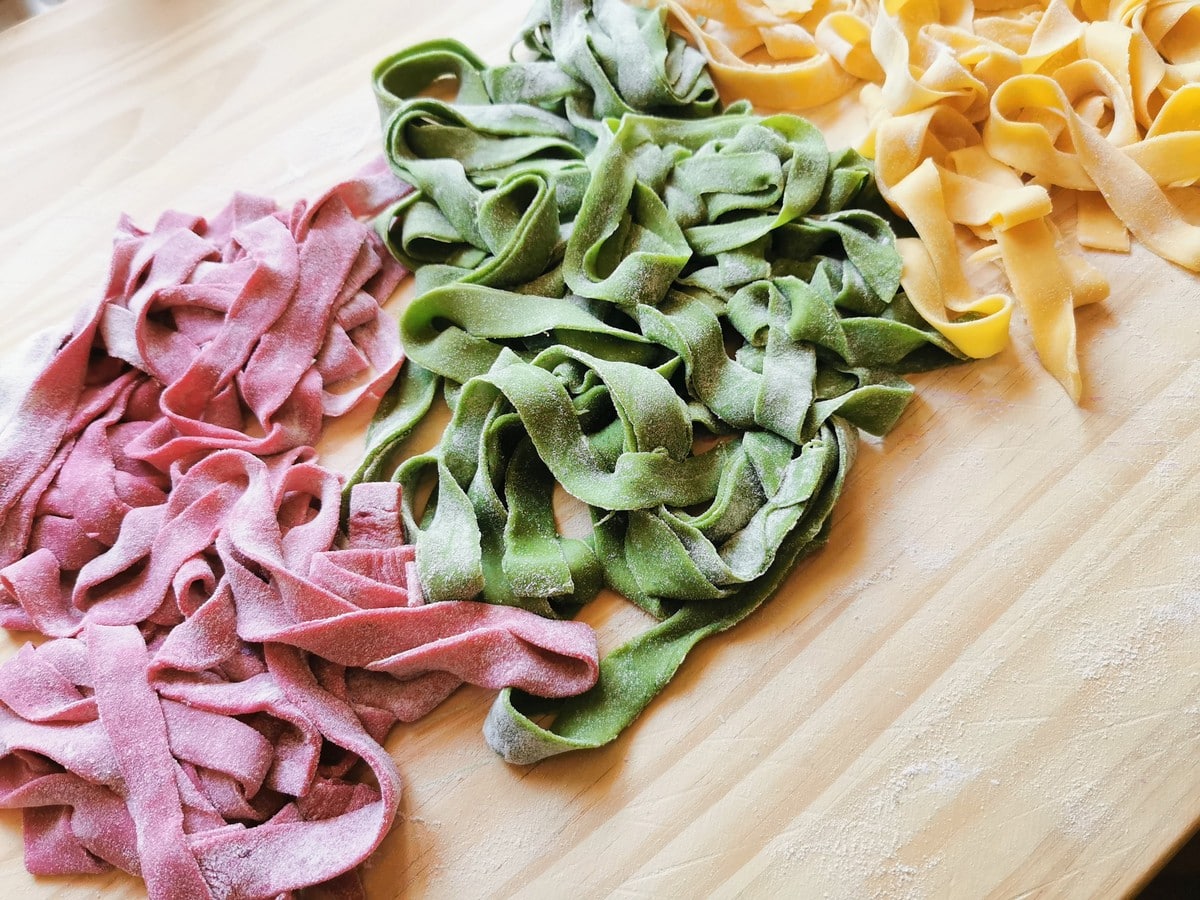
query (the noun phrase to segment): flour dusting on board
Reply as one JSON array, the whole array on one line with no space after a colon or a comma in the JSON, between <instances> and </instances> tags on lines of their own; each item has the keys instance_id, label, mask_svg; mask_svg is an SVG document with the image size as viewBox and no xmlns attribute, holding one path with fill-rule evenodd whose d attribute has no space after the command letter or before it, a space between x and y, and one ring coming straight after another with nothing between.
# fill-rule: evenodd
<instances>
[{"instance_id":1,"label":"flour dusting on board","mask_svg":"<svg viewBox=\"0 0 1200 900\"><path fill-rule=\"evenodd\" d=\"M908 813L912 808L953 793L982 774L982 768L966 763L956 755L942 754L915 761L906 766L896 767L884 781L866 792L850 812L836 817L824 814L814 819L805 818L799 827L781 836L774 850L774 871L783 883L793 884L798 869L819 871L821 884L836 885L836 892L826 891L822 896L867 896L884 900L913 900L930 896L932 888L930 877L944 861L941 853L914 859L903 852L912 836Z\"/></svg>"},{"instance_id":2,"label":"flour dusting on board","mask_svg":"<svg viewBox=\"0 0 1200 900\"><path fill-rule=\"evenodd\" d=\"M1081 621L1070 652L1070 660L1074 671L1084 680L1095 682L1111 698L1124 694L1132 688L1161 684L1165 676L1160 657L1180 631L1193 628L1200 622L1200 591L1191 585L1177 585L1172 588L1154 588L1149 593L1161 597L1164 593L1168 596L1155 602L1133 602L1136 613L1134 626L1117 636L1109 624L1086 619Z\"/></svg>"},{"instance_id":3,"label":"flour dusting on board","mask_svg":"<svg viewBox=\"0 0 1200 900\"><path fill-rule=\"evenodd\" d=\"M1170 602L1154 608L1151 612L1152 623L1160 628L1174 627L1181 628L1189 628L1200 624L1200 589L1190 585L1180 585L1174 590ZM1195 559L1192 566L1193 571L1200 571L1200 559Z\"/></svg>"},{"instance_id":4,"label":"flour dusting on board","mask_svg":"<svg viewBox=\"0 0 1200 900\"><path fill-rule=\"evenodd\" d=\"M888 788L893 791L896 803L899 804L901 795L909 790L924 790L936 793L951 793L957 791L965 783L979 776L981 772L979 768L966 766L956 757L945 756L940 758L922 761L909 766L888 781Z\"/></svg>"},{"instance_id":5,"label":"flour dusting on board","mask_svg":"<svg viewBox=\"0 0 1200 900\"><path fill-rule=\"evenodd\" d=\"M1077 623L1065 661L1070 671L1099 692L1090 710L1096 726L1088 729L1092 741L1113 739L1115 727L1147 716L1162 715L1195 723L1194 732L1200 737L1200 707L1148 709L1143 698L1158 692L1178 673L1178 667L1169 664L1168 656L1180 648L1180 636L1193 631L1200 622L1200 591L1188 584L1160 585L1148 584L1128 597L1127 612L1120 623L1083 618ZM1045 771L1037 782L1055 795L1061 835L1085 844L1099 839L1102 832L1121 818L1121 810L1106 798L1110 793L1102 781L1066 771ZM1172 467L1159 464L1150 476L1159 481L1172 479ZM1193 571L1200 567L1200 558L1194 558L1187 567ZM1193 668L1193 675L1200 678L1200 672Z\"/></svg>"},{"instance_id":6,"label":"flour dusting on board","mask_svg":"<svg viewBox=\"0 0 1200 900\"><path fill-rule=\"evenodd\" d=\"M1101 799L1104 793L1099 782L1076 779L1069 782L1061 790L1063 797L1061 805L1061 829L1064 835L1084 842L1093 840L1101 828L1110 822L1120 812Z\"/></svg>"},{"instance_id":7,"label":"flour dusting on board","mask_svg":"<svg viewBox=\"0 0 1200 900\"><path fill-rule=\"evenodd\" d=\"M920 543L911 544L905 548L905 555L924 571L931 572L941 571L954 564L957 559L961 548L953 539L933 546Z\"/></svg>"}]
</instances>

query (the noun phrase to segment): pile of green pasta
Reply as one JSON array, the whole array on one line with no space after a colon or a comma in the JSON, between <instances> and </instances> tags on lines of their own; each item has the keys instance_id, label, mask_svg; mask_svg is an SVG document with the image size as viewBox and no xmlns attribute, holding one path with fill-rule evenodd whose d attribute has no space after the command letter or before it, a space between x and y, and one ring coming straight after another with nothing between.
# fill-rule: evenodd
<instances>
[{"instance_id":1,"label":"pile of green pasta","mask_svg":"<svg viewBox=\"0 0 1200 900\"><path fill-rule=\"evenodd\" d=\"M418 571L428 600L475 599L523 607L548 616L570 616L608 585L660 621L603 659L597 687L571 700L548 702L506 691L497 698L484 730L490 745L511 762L528 763L570 749L597 747L614 739L667 683L695 643L740 621L767 599L801 556L822 544L854 454L857 428L882 435L894 425L913 393L900 374L950 362L955 351L919 318L898 288L901 266L889 213L876 191L869 163L853 151L829 152L818 130L795 115L755 116L741 103L723 111L700 55L666 27L665 13L610 0L540 0L530 14L510 64L489 67L457 41L418 45L380 62L375 80L391 166L416 189L379 221L389 249L416 273L418 294L401 316L408 361L372 426L367 454L353 481L395 478L404 486L406 524L416 544ZM402 443L442 391L453 418L433 451L403 459ZM593 531L585 540L561 535L551 506L555 483L590 508ZM458 86L453 103L421 95L447 78ZM547 728L530 717L556 714Z\"/></svg>"}]
</instances>

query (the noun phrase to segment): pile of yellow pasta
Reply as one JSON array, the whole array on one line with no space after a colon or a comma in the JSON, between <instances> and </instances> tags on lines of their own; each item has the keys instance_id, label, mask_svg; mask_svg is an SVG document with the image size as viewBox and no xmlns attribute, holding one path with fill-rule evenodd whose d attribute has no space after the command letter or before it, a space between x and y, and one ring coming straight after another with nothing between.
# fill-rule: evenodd
<instances>
[{"instance_id":1,"label":"pile of yellow pasta","mask_svg":"<svg viewBox=\"0 0 1200 900\"><path fill-rule=\"evenodd\" d=\"M1093 249L1128 251L1130 232L1157 255L1192 270L1200 270L1200 228L1188 221L1168 194L1171 189L1193 189L1200 178L1200 4L1193 0L977 0L665 0L676 27L689 34L710 60L714 80L727 99L742 97L763 108L811 109L861 86L860 98L871 112L872 132L861 149L875 158L880 186L889 202L912 223L922 241L902 241L905 290L921 313L964 352L973 357L990 356L1006 346L1014 296L1029 324L1040 359L1076 402L1081 392L1073 309L1107 295L1107 281L1079 254L1065 248L1051 219L1051 187L1076 193L1078 244ZM984 245L973 257L1002 264L1013 293L979 296L967 279L955 226L966 226Z\"/></svg>"}]
</instances>

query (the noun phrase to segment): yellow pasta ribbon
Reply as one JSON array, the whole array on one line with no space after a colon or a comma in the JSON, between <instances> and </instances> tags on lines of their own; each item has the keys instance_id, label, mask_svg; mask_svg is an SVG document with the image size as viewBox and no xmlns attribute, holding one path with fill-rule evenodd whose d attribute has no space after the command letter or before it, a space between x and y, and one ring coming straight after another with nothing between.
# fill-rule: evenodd
<instances>
[{"instance_id":1,"label":"yellow pasta ribbon","mask_svg":"<svg viewBox=\"0 0 1200 900\"><path fill-rule=\"evenodd\" d=\"M1188 220L1171 198L1171 189L1195 190L1200 180L1200 4L1189 0L815 0L666 0L673 20L714 64L714 79L726 99L742 98L775 109L808 109L860 87L859 99L873 115L860 149L876 160L879 185L888 202L912 223L921 242L901 242L905 289L917 311L966 354L982 358L1004 349L1013 305L1021 306L1041 361L1077 402L1082 394L1073 309L1107 296L1106 280L1082 256L1069 249L1051 221L1051 188L1076 193L1076 244L1093 250L1128 251L1131 234L1163 259L1200 272L1200 225ZM1007 275L1011 293L978 294L964 271L964 235L983 245L970 259L997 262Z\"/></svg>"},{"instance_id":2,"label":"yellow pasta ribbon","mask_svg":"<svg viewBox=\"0 0 1200 900\"><path fill-rule=\"evenodd\" d=\"M706 56L712 78L722 96L745 99L760 108L798 110L820 106L849 92L864 79L877 80L883 73L870 49L870 27L866 19L855 11L861 5L847 0L768 0L751 3L738 0L664 0L674 28L688 36ZM642 0L642 5L655 5L654 0Z\"/></svg>"}]
</instances>

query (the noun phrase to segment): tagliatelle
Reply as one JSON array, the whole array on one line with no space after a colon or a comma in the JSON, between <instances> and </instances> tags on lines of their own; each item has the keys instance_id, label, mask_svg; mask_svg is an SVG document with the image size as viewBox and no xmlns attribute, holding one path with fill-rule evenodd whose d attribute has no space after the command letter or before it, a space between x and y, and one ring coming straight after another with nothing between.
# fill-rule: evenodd
<instances>
[{"instance_id":1,"label":"tagliatelle","mask_svg":"<svg viewBox=\"0 0 1200 900\"><path fill-rule=\"evenodd\" d=\"M953 224L995 235L1001 259L1030 326L1040 359L1076 401L1083 387L1075 350L1074 306L1102 299L1107 287L1090 265L1066 266L1062 260L1055 231L1048 220L1051 199L1043 187L1024 184L1016 174L990 157L978 141L976 131L960 112L941 106L882 123L877 134L880 181L892 184L888 197L905 213L922 239L924 252L906 251L902 282L917 309L964 352L979 359L1001 351L1007 342L1012 301L1006 294L991 294L977 300L963 270ZM948 318L943 308L956 315L968 314L970 318Z\"/></svg>"},{"instance_id":2,"label":"tagliatelle","mask_svg":"<svg viewBox=\"0 0 1200 900\"><path fill-rule=\"evenodd\" d=\"M239 194L213 221L168 211L150 232L122 222L106 289L40 364L0 427L0 626L52 638L0 665L0 808L23 810L27 869L36 874L98 873L115 866L143 877L152 900L276 897L319 883L340 897L362 896L354 869L383 839L398 809L399 778L382 743L393 724L425 715L463 682L564 696L591 687L597 677L596 640L589 627L480 603L425 603L401 523L398 485L360 485L348 496L345 548L337 547L342 478L314 461L322 423L385 391L403 360L394 325L382 308L404 274L359 217L374 214L410 190L378 163L314 201L283 210L268 200ZM370 769L374 785L346 777L359 761Z\"/></svg>"},{"instance_id":3,"label":"tagliatelle","mask_svg":"<svg viewBox=\"0 0 1200 900\"><path fill-rule=\"evenodd\" d=\"M993 98L993 113L984 130L985 144L995 157L1046 181L1063 172L1055 182L1082 190L1099 190L1111 209L1131 232L1161 257L1193 270L1200 270L1200 228L1186 221L1161 188L1174 183L1193 184L1200 176L1200 125L1190 134L1192 146L1178 148L1179 158L1154 165L1152 152L1139 153L1138 142L1115 146L1099 129L1074 109L1082 98L1100 92L1111 101L1115 114L1113 131L1131 111L1121 107L1118 83L1096 62L1081 59L1055 79L1037 75L1023 76L1005 83ZM1075 150L1073 156L1055 147L1055 135L1046 124L1032 126L1020 120L1021 113L1032 106L1061 120ZM1189 110L1194 122L1200 123L1200 84L1171 97ZM1146 170L1152 164L1157 171Z\"/></svg>"},{"instance_id":4,"label":"tagliatelle","mask_svg":"<svg viewBox=\"0 0 1200 900\"><path fill-rule=\"evenodd\" d=\"M447 42L420 45L382 61L375 77L390 164L415 190L379 220L389 250L415 269L419 293L402 313L400 328L408 359L394 393L385 398L356 480L385 478L407 434L429 409L440 382L454 415L436 447L395 467L422 586L431 601L481 599L553 616L569 615L607 584L660 621L604 658L596 687L576 700L544 703L517 690L502 693L484 726L489 743L509 761L523 763L613 741L667 683L696 643L736 624L768 599L800 556L822 545L855 452L857 428L881 435L893 427L913 392L899 374L951 362L954 345L922 321L899 289L901 266L888 209L875 188L870 165L855 151L830 152L817 127L793 115L749 116L741 105L714 115L714 91L697 53L666 28L664 11L637 10L616 0L546 0L535 7L522 37L534 59L489 69L464 47ZM551 500L556 485L590 509L592 533L578 540L560 533ZM454 77L461 88L454 103L412 95L439 77ZM662 68L638 81L620 82L626 60L657 59ZM533 718L556 712L552 726Z\"/></svg>"},{"instance_id":5,"label":"tagliatelle","mask_svg":"<svg viewBox=\"0 0 1200 900\"><path fill-rule=\"evenodd\" d=\"M829 102L851 90L861 78L875 78L882 72L868 51L870 30L863 20L848 11L849 4L834 0L834 10L826 16L814 10L814 4L795 4L796 9L806 8L812 21L813 35L764 7L748 7L719 2L697 3L696 7L713 8L713 21L724 23L724 27L707 30L672 1L665 4L675 15L677 22L706 54L712 79L723 95L748 100L756 106L771 108L780 107L779 96L798 97L799 101L782 105L802 110ZM820 8L828 10L830 4L821 4Z\"/></svg>"},{"instance_id":6,"label":"tagliatelle","mask_svg":"<svg viewBox=\"0 0 1200 900\"><path fill-rule=\"evenodd\" d=\"M1200 229L1175 206L1167 190L1194 187L1200 176L1200 5L1172 0L1054 0L1040 5L1004 0L887 0L883 3L790 3L761 0L668 0L663 4L702 51L732 74L715 80L728 100L744 96L767 107L805 109L844 90L847 77L868 81L859 97L874 113L862 150L877 160L880 188L890 203L913 223L925 246L904 248L906 292L921 314L969 356L988 356L1005 346L1012 300L1002 293L979 298L967 283L954 226L963 226L994 249L1032 331L1041 361L1076 401L1081 393L1073 309L1106 295L1105 279L1080 257L1066 252L1050 217L1049 187L1078 191L1076 241L1085 248L1127 251L1130 233L1160 257L1200 271ZM838 70L817 90L798 88L792 68L816 66L817 60ZM834 23L838 34L859 36L839 43L828 40Z\"/></svg>"}]
</instances>

